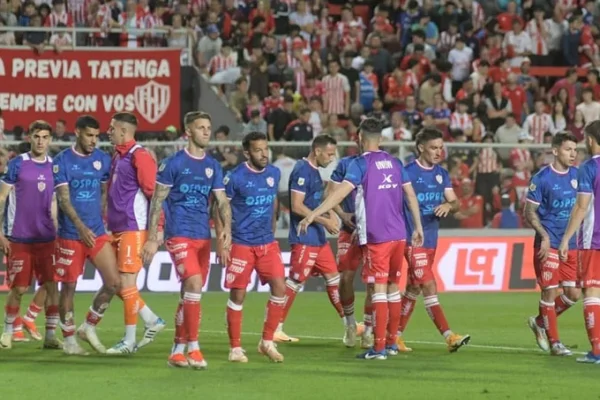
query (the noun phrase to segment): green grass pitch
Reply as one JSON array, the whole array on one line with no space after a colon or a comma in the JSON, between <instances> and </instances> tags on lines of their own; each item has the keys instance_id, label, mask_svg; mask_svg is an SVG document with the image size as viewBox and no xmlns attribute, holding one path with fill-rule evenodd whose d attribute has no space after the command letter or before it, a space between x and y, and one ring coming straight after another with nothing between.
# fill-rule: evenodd
<instances>
[{"instance_id":1,"label":"green grass pitch","mask_svg":"<svg viewBox=\"0 0 600 400\"><path fill-rule=\"evenodd\" d=\"M170 324L154 343L129 358L94 355L86 357L67 357L59 351L42 351L39 342L16 343L11 351L0 351L0 380L2 384L2 400L39 398L45 400L80 398L84 400L225 399L261 400L322 399L342 400L355 399L562 399L567 398L600 399L600 366L576 364L574 357L565 358L551 357L538 350L526 323L527 317L537 312L537 293L469 294L441 294L440 299L453 330L472 335L472 344L453 354L448 353L442 340L419 302L404 338L414 350L411 354L391 357L386 361L367 361L354 359L360 349L346 349L341 342L344 327L329 304L326 293L299 294L286 324L286 333L302 338L298 344L280 344L280 350L285 356L285 364L271 364L255 350L261 332L266 294L249 293L244 307L243 344L251 361L246 365L227 362L228 344L225 323L226 293L207 293L202 297L203 317L200 342L209 366L207 371L169 369L166 364L172 341L173 315L177 300L176 294L144 294L146 302ZM578 354L587 351L589 347L583 323L581 303L559 318L559 328L563 342ZM122 335L122 305L117 298L99 327L99 335L105 346L113 345ZM81 322L91 298L89 294L77 294L77 323ZM358 294L356 308L360 311L363 294ZM39 315L37 325L43 325L43 315ZM27 295L24 305L31 299Z\"/></svg>"}]
</instances>

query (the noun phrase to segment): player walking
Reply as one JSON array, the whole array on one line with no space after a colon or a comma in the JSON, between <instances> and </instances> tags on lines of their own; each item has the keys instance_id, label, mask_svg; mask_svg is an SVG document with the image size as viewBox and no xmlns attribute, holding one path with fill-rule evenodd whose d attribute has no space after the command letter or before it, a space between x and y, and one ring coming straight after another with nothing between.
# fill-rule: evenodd
<instances>
[{"instance_id":1,"label":"player walking","mask_svg":"<svg viewBox=\"0 0 600 400\"><path fill-rule=\"evenodd\" d=\"M588 336L592 349L584 357L576 359L578 362L600 364L600 324L596 321L600 321L600 226L597 221L596 215L600 213L600 204L598 200L600 196L600 184L598 180L600 176L600 121L596 120L587 125L584 129L585 139L587 149L592 158L586 161L580 166L577 181L578 192L566 230L558 248L560 260L564 262L569 262L569 244L576 231L580 229L577 241L581 263L581 278L584 299L583 303L585 323Z\"/></svg>"},{"instance_id":2,"label":"player walking","mask_svg":"<svg viewBox=\"0 0 600 400\"><path fill-rule=\"evenodd\" d=\"M267 356L274 362L283 362L284 358L277 350L273 342L274 333L282 316L285 291L285 272L278 243L274 236L277 219L277 194L280 177L279 168L268 164L269 149L266 134L254 132L246 135L243 140L243 149L247 162L241 164L224 178L227 197L230 202L232 213L232 246L229 260L221 260L227 265L225 287L231 290L227 306L227 321L230 346L229 361L246 363L248 359L241 345L242 307L252 272L255 268L263 284L268 282L271 288L271 295L267 304L262 338L259 343L258 351ZM221 232L222 227L219 216L215 216L217 233Z\"/></svg>"},{"instance_id":3,"label":"player walking","mask_svg":"<svg viewBox=\"0 0 600 400\"><path fill-rule=\"evenodd\" d=\"M157 316L146 304L139 294L136 283L138 275L143 266L141 255L142 247L147 238L147 231L149 203L154 191L157 169L156 163L150 154L134 140L138 120L132 113L118 113L113 116L108 133L115 148L115 154L112 161L108 186L107 216L108 228L113 233L113 246L116 251L120 278L120 291L118 295L122 299L124 308L125 335L123 339L107 351L108 354L129 354L153 341L157 333L164 329L165 321ZM138 313L144 321L146 327L143 338L136 346L136 329Z\"/></svg>"},{"instance_id":4,"label":"player walking","mask_svg":"<svg viewBox=\"0 0 600 400\"><path fill-rule=\"evenodd\" d=\"M165 232L166 244L177 273L181 281L181 297L176 314L175 343L167 364L176 367L190 367L204 370L207 366L198 343L198 336L201 308L200 304L202 288L209 272L210 256L209 198L212 193L218 205L219 214L224 226L219 239L223 243L224 251L228 253L231 243L231 209L225 193L222 170L220 164L206 153L211 134L211 117L207 113L196 111L186 114L184 120L186 132L189 138L187 147L162 162L159 168L157 183L150 207L150 222L148 228L148 239L144 245L142 255L144 263L149 264L158 249L159 243L158 226L164 203L166 226ZM229 257L225 254L221 257L225 260ZM187 358L184 353L187 344Z\"/></svg>"},{"instance_id":5,"label":"player walking","mask_svg":"<svg viewBox=\"0 0 600 400\"><path fill-rule=\"evenodd\" d=\"M564 262L559 259L558 248L576 200L578 170L573 165L577 155L577 138L569 133L557 133L552 139L552 150L555 157L554 162L537 173L531 180L524 211L525 217L536 233L534 244L534 265L538 283L542 290L538 317L529 317L529 325L535 336L539 347L545 351L551 351L551 355L567 356L573 353L559 341L557 317L576 303L580 296L578 272L578 257L575 236L569 240L567 258ZM559 287L563 288L563 294L559 294Z\"/></svg>"},{"instance_id":6,"label":"player walking","mask_svg":"<svg viewBox=\"0 0 600 400\"><path fill-rule=\"evenodd\" d=\"M119 289L119 279L115 255L104 227L103 216L106 205L106 195L111 157L96 148L99 134L99 122L91 116L82 116L77 119L75 127L76 139L74 146L59 153L54 160L53 167L55 189L59 207L58 218L58 234L55 270L55 278L62 283L60 298L60 316L62 333L65 341L63 347L65 353L82 355L86 354L75 339L74 297L78 278L84 271L85 261L89 258L99 272L103 280L103 285L96 294L84 322L77 330L79 338L88 342L98 353L105 353L106 349L98 339L95 328L102 318L112 299Z\"/></svg>"},{"instance_id":7,"label":"player walking","mask_svg":"<svg viewBox=\"0 0 600 400\"><path fill-rule=\"evenodd\" d=\"M0 246L8 258L7 273L7 283L10 291L6 299L4 332L0 338L0 347L10 349L12 345L14 324L18 317L22 295L27 292L34 275L40 287L35 297L46 297L46 330L43 348L59 349L62 345L55 335L59 312L58 301L58 291L54 276L53 264L56 232L56 203L53 190L52 160L48 155L52 128L47 122L38 120L30 124L29 131L32 145L30 152L19 155L10 161L5 175L0 186L0 210L4 210L8 202L5 222L4 211L0 214L0 225L5 233L0 234ZM30 314L34 305L36 314L42 310L32 301L26 317L34 317L30 322L24 318L23 325L35 339L39 334L33 321L36 317Z\"/></svg>"},{"instance_id":8,"label":"player walking","mask_svg":"<svg viewBox=\"0 0 600 400\"><path fill-rule=\"evenodd\" d=\"M409 241L414 229L414 224L410 214L409 198L405 198L404 205L408 241L405 253L405 258L408 264L408 276L406 290L401 302L401 313L397 344L400 352L408 352L413 351L405 345L402 335L405 330L414 309L417 297L422 293L425 307L428 314L440 333L445 339L449 351L454 352L470 341L470 336L456 334L450 328L438 299L436 281L432 270L437 246L440 219L458 210L458 201L452 186L448 172L438 164L442 161L443 144L443 133L434 128L425 128L416 136L416 141L419 158L405 166L407 173L418 199L420 216L424 231L425 239L422 246L416 245Z\"/></svg>"},{"instance_id":9,"label":"player walking","mask_svg":"<svg viewBox=\"0 0 600 400\"><path fill-rule=\"evenodd\" d=\"M339 292L345 320L345 331L342 343L348 347L355 347L357 331L357 325L354 313L354 302L355 298L354 285L354 279L362 258L362 251L354 234L355 230L354 214L355 210L354 202L356 193L354 191L332 210L342 219L342 226L339 233L337 247L337 261L340 280ZM372 312L371 297L372 293L367 292L364 305L364 328L362 332L361 347L368 348L373 346L371 316ZM328 194L332 192L335 186L342 183L349 166L358 156L342 157L331 176L327 189Z\"/></svg>"},{"instance_id":10,"label":"player walking","mask_svg":"<svg viewBox=\"0 0 600 400\"><path fill-rule=\"evenodd\" d=\"M400 317L400 305L401 297L398 286L403 261L406 236L405 217L402 205L404 196L406 196L415 226L412 238L412 245L419 248L424 240L417 199L408 176L399 160L386 152L379 150L381 139L381 123L377 120L369 118L361 123L359 134L361 150L365 152L349 166L343 184L337 186L321 205L298 224L298 232L305 232L315 218L331 209L340 202L356 188L356 217L359 242L362 246L368 285L374 285L372 301L375 318L374 325L374 347L358 357L366 359L386 359L388 355L398 355L396 339Z\"/></svg>"},{"instance_id":11,"label":"player walking","mask_svg":"<svg viewBox=\"0 0 600 400\"><path fill-rule=\"evenodd\" d=\"M290 337L283 332L283 324L298 292L308 277L314 272L324 277L329 298L340 318L344 317L339 294L339 286L340 278L334 256L325 234L325 229L332 234L339 234L339 221L332 213L327 216L319 216L313 220L317 223L309 226L306 235L298 236L297 229L298 223L320 204L322 199L324 186L318 168L326 168L335 158L337 141L328 135L320 135L315 138L311 145L311 151L308 157L297 162L289 178L289 190L291 199L289 240L291 247L291 266L286 283L286 301L283 314L274 339L279 342L295 342L299 339Z\"/></svg>"}]
</instances>

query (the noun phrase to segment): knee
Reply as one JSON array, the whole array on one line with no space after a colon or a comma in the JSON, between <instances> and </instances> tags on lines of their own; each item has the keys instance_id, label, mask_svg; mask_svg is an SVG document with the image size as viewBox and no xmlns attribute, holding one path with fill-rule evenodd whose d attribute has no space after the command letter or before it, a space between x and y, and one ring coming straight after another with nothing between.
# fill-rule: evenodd
<instances>
[{"instance_id":1,"label":"knee","mask_svg":"<svg viewBox=\"0 0 600 400\"><path fill-rule=\"evenodd\" d=\"M407 284L405 292L411 294L412 296L417 297L421 292L421 287L418 285Z\"/></svg>"},{"instance_id":2,"label":"knee","mask_svg":"<svg viewBox=\"0 0 600 400\"><path fill-rule=\"evenodd\" d=\"M423 295L426 296L436 295L437 293L437 287L435 281L430 281L418 287L418 293L422 291Z\"/></svg>"},{"instance_id":3,"label":"knee","mask_svg":"<svg viewBox=\"0 0 600 400\"><path fill-rule=\"evenodd\" d=\"M564 294L570 301L574 303L580 300L581 296L581 290L578 288L567 288L569 289L565 289Z\"/></svg>"},{"instance_id":4,"label":"knee","mask_svg":"<svg viewBox=\"0 0 600 400\"><path fill-rule=\"evenodd\" d=\"M296 293L297 293L301 290L303 286L303 282L297 281L293 279L289 278L285 280L285 286Z\"/></svg>"},{"instance_id":5,"label":"knee","mask_svg":"<svg viewBox=\"0 0 600 400\"><path fill-rule=\"evenodd\" d=\"M11 295L15 298L20 300L24 294L28 291L29 287L27 286L18 286L11 289Z\"/></svg>"},{"instance_id":6,"label":"knee","mask_svg":"<svg viewBox=\"0 0 600 400\"><path fill-rule=\"evenodd\" d=\"M282 279L276 279L271 282L271 294L276 297L281 297L285 296L286 286L285 281Z\"/></svg>"},{"instance_id":7,"label":"knee","mask_svg":"<svg viewBox=\"0 0 600 400\"><path fill-rule=\"evenodd\" d=\"M184 292L193 293L201 293L203 284L202 277L199 275L195 275L186 279L183 284Z\"/></svg>"}]
</instances>

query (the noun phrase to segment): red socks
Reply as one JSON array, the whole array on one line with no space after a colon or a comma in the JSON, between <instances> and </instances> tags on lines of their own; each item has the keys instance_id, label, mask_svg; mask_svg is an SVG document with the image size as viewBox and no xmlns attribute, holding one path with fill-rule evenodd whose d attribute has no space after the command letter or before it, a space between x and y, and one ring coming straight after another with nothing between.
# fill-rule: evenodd
<instances>
[{"instance_id":1,"label":"red socks","mask_svg":"<svg viewBox=\"0 0 600 400\"><path fill-rule=\"evenodd\" d=\"M344 318L344 313L342 305L340 298L339 289L340 277L341 276L337 275L333 277L326 280L326 287L329 299L331 303L334 307L340 318Z\"/></svg>"},{"instance_id":2,"label":"red socks","mask_svg":"<svg viewBox=\"0 0 600 400\"><path fill-rule=\"evenodd\" d=\"M285 322L288 314L292 306L296 296L302 287L302 284L294 281L288 278L286 281L286 287L284 308L281 315L281 323Z\"/></svg>"},{"instance_id":3,"label":"red socks","mask_svg":"<svg viewBox=\"0 0 600 400\"><path fill-rule=\"evenodd\" d=\"M378 352L385 350L386 342L386 334L388 318L389 315L387 293L374 293L372 296L373 315L374 325L374 350Z\"/></svg>"},{"instance_id":4,"label":"red socks","mask_svg":"<svg viewBox=\"0 0 600 400\"><path fill-rule=\"evenodd\" d=\"M185 292L183 298L183 313L184 321L183 321L187 334L188 343L198 341L199 330L200 326L200 319L201 305L200 307L201 294L197 293L191 293Z\"/></svg>"},{"instance_id":5,"label":"red socks","mask_svg":"<svg viewBox=\"0 0 600 400\"><path fill-rule=\"evenodd\" d=\"M386 344L391 346L395 344L401 316L401 296L399 291L387 294L388 308L389 315L387 327L387 337Z\"/></svg>"},{"instance_id":6,"label":"red socks","mask_svg":"<svg viewBox=\"0 0 600 400\"><path fill-rule=\"evenodd\" d=\"M187 340L187 333L185 328L183 310L183 298L179 302L175 316L175 333L174 344L186 344Z\"/></svg>"},{"instance_id":7,"label":"red socks","mask_svg":"<svg viewBox=\"0 0 600 400\"><path fill-rule=\"evenodd\" d=\"M401 304L400 317L400 321L399 325L398 332L404 332L414 310L417 298L415 295L407 291L402 297Z\"/></svg>"},{"instance_id":8,"label":"red socks","mask_svg":"<svg viewBox=\"0 0 600 400\"><path fill-rule=\"evenodd\" d=\"M281 297L276 297L271 295L267 304L266 309L266 316L264 324L263 329L262 337L263 341L272 341L276 330L284 310L285 298Z\"/></svg>"},{"instance_id":9,"label":"red socks","mask_svg":"<svg viewBox=\"0 0 600 400\"><path fill-rule=\"evenodd\" d=\"M436 326L439 332L443 335L450 330L442 308L439 303L437 295L430 296L424 297L424 303L427 312L433 322Z\"/></svg>"},{"instance_id":10,"label":"red socks","mask_svg":"<svg viewBox=\"0 0 600 400\"><path fill-rule=\"evenodd\" d=\"M242 312L243 306L237 304L228 299L226 313L227 323L227 327L229 338L231 348L241 347L241 339L242 317ZM276 324L279 322L278 320Z\"/></svg>"},{"instance_id":11,"label":"red socks","mask_svg":"<svg viewBox=\"0 0 600 400\"><path fill-rule=\"evenodd\" d=\"M600 356L600 298L588 297L583 300L585 324L588 336L592 349L592 353L596 356Z\"/></svg>"},{"instance_id":12,"label":"red socks","mask_svg":"<svg viewBox=\"0 0 600 400\"><path fill-rule=\"evenodd\" d=\"M557 314L555 308L555 303L550 303L540 300L539 305L539 312L542 317L543 325L546 331L547 336L550 344L552 344L559 341L557 322Z\"/></svg>"}]
</instances>

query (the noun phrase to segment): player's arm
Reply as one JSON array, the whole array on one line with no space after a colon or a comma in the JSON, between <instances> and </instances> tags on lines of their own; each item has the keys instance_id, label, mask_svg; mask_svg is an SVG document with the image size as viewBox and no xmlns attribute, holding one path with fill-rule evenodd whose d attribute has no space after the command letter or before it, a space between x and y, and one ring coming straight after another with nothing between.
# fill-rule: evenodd
<instances>
[{"instance_id":1,"label":"player's arm","mask_svg":"<svg viewBox=\"0 0 600 400\"><path fill-rule=\"evenodd\" d=\"M445 202L439 205L434 211L436 216L441 217L445 217L449 214L453 214L458 212L459 208L459 204L458 199L452 187L446 187L444 191Z\"/></svg>"},{"instance_id":2,"label":"player's arm","mask_svg":"<svg viewBox=\"0 0 600 400\"><path fill-rule=\"evenodd\" d=\"M0 210L5 210L8 197L13 189L13 185L9 184L4 181L3 180L0 184ZM4 226L4 212L0 212L0 227ZM0 228L0 236L4 236L3 232Z\"/></svg>"},{"instance_id":3,"label":"player's arm","mask_svg":"<svg viewBox=\"0 0 600 400\"><path fill-rule=\"evenodd\" d=\"M82 220L81 220L71 202L70 197L70 192L68 184L61 184L55 188L58 206L63 213L70 219L78 230L80 230L86 227Z\"/></svg>"},{"instance_id":4,"label":"player's arm","mask_svg":"<svg viewBox=\"0 0 600 400\"><path fill-rule=\"evenodd\" d=\"M277 197L276 197L273 204L273 210L272 225L272 229L273 233L276 233L277 229L277 222L279 218L279 201Z\"/></svg>"},{"instance_id":5,"label":"player's arm","mask_svg":"<svg viewBox=\"0 0 600 400\"><path fill-rule=\"evenodd\" d=\"M226 194L224 190L214 190L213 193L214 203L216 203L216 207L218 214L218 216L222 224L223 231L227 232L231 232L231 226L232 216L230 204Z\"/></svg>"},{"instance_id":6,"label":"player's arm","mask_svg":"<svg viewBox=\"0 0 600 400\"><path fill-rule=\"evenodd\" d=\"M403 182L403 189L406 201L414 223L415 227L415 231L423 231L418 200L415 192L411 182Z\"/></svg>"},{"instance_id":7,"label":"player's arm","mask_svg":"<svg viewBox=\"0 0 600 400\"><path fill-rule=\"evenodd\" d=\"M351 193L355 186L351 182L345 181L343 183L335 186L333 191L329 194L323 203L318 207L312 211L302 203L304 198L304 194L292 192L292 202L294 202L294 195L297 194L304 209L293 210L295 213L303 217L314 216L314 221L318 223L322 215L332 210L335 206L340 204L343 199ZM295 208L297 206L293 203ZM304 212L307 214L300 214Z\"/></svg>"},{"instance_id":8,"label":"player's arm","mask_svg":"<svg viewBox=\"0 0 600 400\"><path fill-rule=\"evenodd\" d=\"M101 185L101 205L102 215L106 217L107 210L107 206L108 186L108 182L102 182Z\"/></svg>"},{"instance_id":9,"label":"player's arm","mask_svg":"<svg viewBox=\"0 0 600 400\"><path fill-rule=\"evenodd\" d=\"M332 203L331 200L333 198L335 191L327 197L323 203L316 209L314 211L309 209L305 204L304 206L305 193L292 189L291 192L291 212L300 217L305 218L312 214L315 214L313 221L324 226L330 223L330 219L322 215L324 214L332 209L334 205L339 204L344 197L343 195L340 200ZM323 210L325 204L332 204L325 210ZM352 187L349 187L348 193L352 192ZM343 185L347 187L351 185Z\"/></svg>"},{"instance_id":10,"label":"player's arm","mask_svg":"<svg viewBox=\"0 0 600 400\"><path fill-rule=\"evenodd\" d=\"M325 196L323 197L327 198L329 195L334 189L334 187L340 183L335 181L331 180L327 183L325 191ZM346 213L344 212L340 204L337 204L333 209L333 210L342 220Z\"/></svg>"},{"instance_id":11,"label":"player's arm","mask_svg":"<svg viewBox=\"0 0 600 400\"><path fill-rule=\"evenodd\" d=\"M171 187L157 182L152 198L150 206L149 218L148 233L148 240L158 242L158 231L159 223L161 219L162 209L163 202L164 202L170 193Z\"/></svg>"},{"instance_id":12,"label":"player's arm","mask_svg":"<svg viewBox=\"0 0 600 400\"><path fill-rule=\"evenodd\" d=\"M549 241L549 236L546 230L542 225L537 212L540 204L528 199L525 204L524 212L524 216L526 220L529 224L543 240Z\"/></svg>"},{"instance_id":13,"label":"player's arm","mask_svg":"<svg viewBox=\"0 0 600 400\"><path fill-rule=\"evenodd\" d=\"M53 221L56 230L58 230L58 209L57 198L56 193L54 193L52 198L51 207L51 217Z\"/></svg>"}]
</instances>

